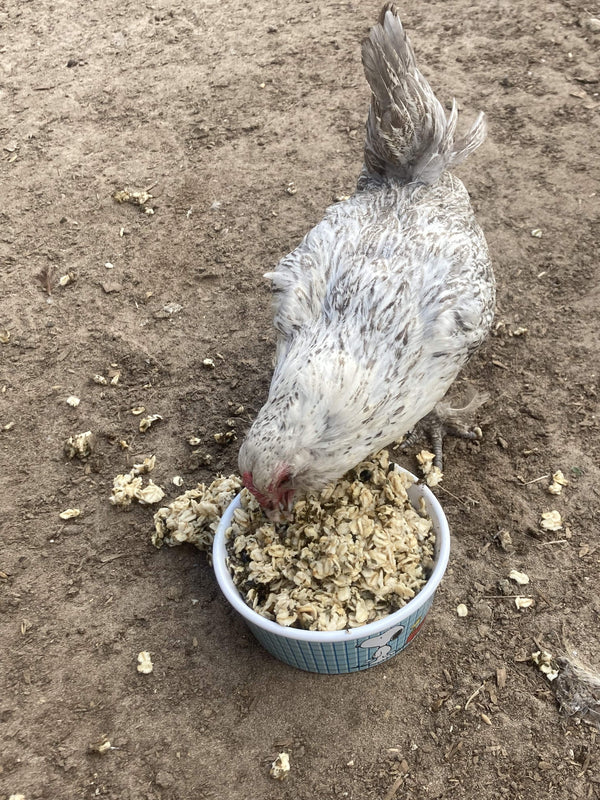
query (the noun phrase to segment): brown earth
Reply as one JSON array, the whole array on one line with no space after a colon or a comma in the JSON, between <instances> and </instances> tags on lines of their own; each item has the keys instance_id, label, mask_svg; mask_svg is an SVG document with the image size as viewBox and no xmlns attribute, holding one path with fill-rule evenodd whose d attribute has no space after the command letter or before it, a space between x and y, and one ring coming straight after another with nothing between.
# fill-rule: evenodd
<instances>
[{"instance_id":1,"label":"brown earth","mask_svg":"<svg viewBox=\"0 0 600 800\"><path fill-rule=\"evenodd\" d=\"M0 612L0 797L55 798L282 800L469 798L588 798L600 796L600 770L595 727L559 714L551 685L527 659L542 641L555 653L569 643L597 665L599 618L598 280L599 36L588 19L600 16L596 2L408 1L401 8L421 65L444 102L456 95L466 126L479 108L488 114L489 140L460 170L488 238L498 279L497 329L470 364L464 379L493 398L482 410L482 444L449 443L444 487L438 491L454 531L451 563L426 627L407 651L376 669L349 676L326 677L295 671L266 655L222 599L205 556L190 547L156 550L151 546L152 509L136 505L127 513L108 504L113 478L144 455L157 454L154 480L168 490L168 499L221 471L236 470L237 443L220 446L213 440L240 403L247 409L234 426L240 438L267 393L273 351L269 291L261 275L294 246L336 196L351 193L358 173L368 92L360 64L359 43L378 13L377 3L251 2L7 1L0 8L1 173L0 294L0 352ZM534 607L518 611L497 585L514 567L529 574ZM64 458L63 440L91 428L98 441L87 463ZM152 188L154 216L111 199L123 187ZM281 749L290 752L291 773L282 784L269 777L269 763ZM143 435L130 409L141 405L164 418ZM540 513L557 508L567 524L554 534L540 530ZM548 475L560 467L571 482L559 498L547 493ZM138 651L150 650L155 666L150 676L135 671ZM104 734L113 747L103 755L87 749ZM82 517L64 522L57 515L69 506L82 509ZM508 529L515 551L502 551L496 535ZM118 383L101 386L91 378L118 374ZM69 394L82 398L77 409L66 404ZM182 490L170 483L177 473L185 478ZM471 613L458 619L459 602ZM400 462L414 468L413 454Z\"/></svg>"}]
</instances>

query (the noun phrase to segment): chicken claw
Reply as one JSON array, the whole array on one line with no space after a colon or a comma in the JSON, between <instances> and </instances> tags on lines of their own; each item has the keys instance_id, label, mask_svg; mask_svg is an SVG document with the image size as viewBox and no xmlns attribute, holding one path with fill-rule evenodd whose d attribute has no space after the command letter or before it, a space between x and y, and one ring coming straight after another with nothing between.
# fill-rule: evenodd
<instances>
[{"instance_id":1,"label":"chicken claw","mask_svg":"<svg viewBox=\"0 0 600 800\"><path fill-rule=\"evenodd\" d=\"M438 402L432 411L425 415L407 435L399 447L404 451L424 438L428 440L435 457L432 465L443 471L443 440L447 435L468 440L481 440L482 432L479 426L471 427L469 420L475 411L489 399L489 395L476 394L474 398L465 406L461 408L453 408L449 403L442 401Z\"/></svg>"}]
</instances>

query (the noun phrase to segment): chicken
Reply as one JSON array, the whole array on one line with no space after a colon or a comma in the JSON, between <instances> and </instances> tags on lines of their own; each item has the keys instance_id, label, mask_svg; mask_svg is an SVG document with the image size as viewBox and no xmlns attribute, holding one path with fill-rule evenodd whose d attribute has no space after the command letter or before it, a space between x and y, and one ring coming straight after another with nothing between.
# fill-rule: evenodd
<instances>
[{"instance_id":1,"label":"chicken","mask_svg":"<svg viewBox=\"0 0 600 800\"><path fill-rule=\"evenodd\" d=\"M486 337L493 318L495 283L484 236L476 221L463 183L447 171L475 150L485 139L485 123L481 112L465 137L455 140L457 110L455 102L447 116L418 67L394 5L386 4L361 49L364 71L372 91L364 149L364 164L353 196L328 208L322 221L309 232L299 246L268 273L274 295L274 325L278 334L275 367L268 398L250 429L239 451L239 467L246 486L267 511L290 508L295 494L324 487L371 454L398 440L426 420L438 435L443 431L443 398L465 363Z\"/></svg>"}]
</instances>

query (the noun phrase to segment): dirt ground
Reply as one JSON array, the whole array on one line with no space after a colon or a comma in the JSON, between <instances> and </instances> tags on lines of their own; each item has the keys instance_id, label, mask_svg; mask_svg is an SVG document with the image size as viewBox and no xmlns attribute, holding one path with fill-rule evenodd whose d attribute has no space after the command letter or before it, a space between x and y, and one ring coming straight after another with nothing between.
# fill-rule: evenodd
<instances>
[{"instance_id":1,"label":"dirt ground","mask_svg":"<svg viewBox=\"0 0 600 800\"><path fill-rule=\"evenodd\" d=\"M592 663L600 664L598 374L598 248L599 70L596 2L405 1L401 10L420 64L444 103L456 95L466 126L482 108L490 122L488 143L457 171L469 190L492 252L498 283L496 331L469 365L462 382L492 395L482 412L482 444L449 443L444 487L437 490L454 532L450 566L424 630L405 652L380 667L350 676L328 677L299 672L274 660L259 646L223 600L205 556L189 546L157 551L150 543L153 509L137 505L127 512L108 504L113 478L144 456L156 454L154 477L169 499L218 473L235 471L238 442L267 393L273 354L269 289L261 275L296 245L336 196L352 193L359 170L368 90L362 74L359 43L378 14L378 2L157 1L153 3L7 0L0 8L0 339L0 797L137 800L256 800L600 797L598 741L594 726L559 714L552 686L528 659L541 642L556 654L569 644ZM66 437L90 429L96 436L95 452L83 463L62 454ZM111 197L125 187L150 190L153 215ZM283 783L269 777L270 761L283 750L290 754L291 772ZM560 467L571 483L559 497L547 493L548 476ZM539 515L554 508L562 514L563 529L544 533ZM132 407L164 417L141 435ZM139 675L135 660L142 649L152 653L154 673ZM499 584L514 567L530 575L529 586ZM237 442L216 444L237 408ZM518 611L511 593L534 597L535 606ZM106 735L112 748L102 754L88 748ZM83 515L64 522L58 513L75 506ZM510 531L514 548L499 547L500 530ZM414 470L414 453L398 460ZM469 615L459 619L457 604L467 604Z\"/></svg>"}]
</instances>

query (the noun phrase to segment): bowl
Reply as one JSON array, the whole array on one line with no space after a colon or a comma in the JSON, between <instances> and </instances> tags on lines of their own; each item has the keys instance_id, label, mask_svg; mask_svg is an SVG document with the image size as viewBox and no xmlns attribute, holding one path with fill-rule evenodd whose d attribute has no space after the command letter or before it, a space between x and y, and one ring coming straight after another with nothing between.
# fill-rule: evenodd
<instances>
[{"instance_id":1,"label":"bowl","mask_svg":"<svg viewBox=\"0 0 600 800\"><path fill-rule=\"evenodd\" d=\"M240 505L240 494L235 497L226 510L215 533L213 548L213 564L217 581L226 599L244 620L256 638L273 656L289 665L306 671L327 674L351 673L376 666L388 660L409 645L421 628L432 604L435 592L446 570L450 548L450 534L447 521L439 502L427 486L417 482L417 477L395 464L397 470L412 477L415 482L408 490L409 499L416 509L422 496L427 513L432 520L436 537L433 572L418 594L399 610L379 620L359 627L338 631L313 631L283 626L260 615L246 604L234 583L228 568L225 533L231 524L234 510Z\"/></svg>"}]
</instances>

